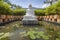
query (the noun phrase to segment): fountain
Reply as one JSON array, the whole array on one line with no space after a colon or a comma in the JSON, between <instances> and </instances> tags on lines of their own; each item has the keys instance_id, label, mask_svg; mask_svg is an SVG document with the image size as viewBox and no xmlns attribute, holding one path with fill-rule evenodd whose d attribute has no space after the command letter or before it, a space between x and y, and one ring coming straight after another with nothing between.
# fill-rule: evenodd
<instances>
[{"instance_id":1,"label":"fountain","mask_svg":"<svg viewBox=\"0 0 60 40\"><path fill-rule=\"evenodd\" d=\"M26 16L25 14L22 21L22 23L26 25L31 25L29 24L34 25L38 24L38 21L34 13L34 9L30 3L28 10L27 8L26 12Z\"/></svg>"}]
</instances>

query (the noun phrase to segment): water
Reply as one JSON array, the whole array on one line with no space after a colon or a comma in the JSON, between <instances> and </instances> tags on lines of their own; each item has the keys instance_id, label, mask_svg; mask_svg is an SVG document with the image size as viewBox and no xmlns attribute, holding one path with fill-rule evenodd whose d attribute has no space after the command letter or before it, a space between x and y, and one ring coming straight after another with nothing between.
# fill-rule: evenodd
<instances>
[{"instance_id":1,"label":"water","mask_svg":"<svg viewBox=\"0 0 60 40\"><path fill-rule=\"evenodd\" d=\"M52 36L50 40L56 40L54 39L55 38L53 35L57 36L59 38L60 36L57 36L57 35L59 35L59 34L55 34L57 33L60 32L60 29L59 29L60 27L53 24L47 23L47 22L40 22L40 25L37 26L23 26L20 21L16 21L16 22L11 23L4 26L1 26L1 30L0 30L0 33L6 33L9 34L7 38L8 38L8 40L26 40L26 38L22 38L22 35L20 35L20 33L28 31L32 29L32 30L35 30L35 31L43 31L43 32L46 32L48 34ZM29 40L28 38L27 40ZM53 31L53 32L50 31ZM8 33L8 32L10 32ZM52 34L51 34L52 33ZM1 39L2 40L2 39ZM7 40L7 39L6 39Z\"/></svg>"}]
</instances>

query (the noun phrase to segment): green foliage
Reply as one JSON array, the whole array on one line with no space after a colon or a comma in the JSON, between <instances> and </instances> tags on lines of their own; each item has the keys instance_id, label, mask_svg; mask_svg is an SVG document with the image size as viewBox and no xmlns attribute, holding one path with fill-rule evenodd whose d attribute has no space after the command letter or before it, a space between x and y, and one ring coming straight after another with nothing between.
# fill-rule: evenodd
<instances>
[{"instance_id":1,"label":"green foliage","mask_svg":"<svg viewBox=\"0 0 60 40\"><path fill-rule=\"evenodd\" d=\"M58 1L58 2L50 6L43 10L44 9L39 10L35 10L35 14L39 16L44 15L53 15L57 14L60 15L60 1Z\"/></svg>"},{"instance_id":2,"label":"green foliage","mask_svg":"<svg viewBox=\"0 0 60 40\"><path fill-rule=\"evenodd\" d=\"M0 0L0 1L4 1L2 0Z\"/></svg>"},{"instance_id":3,"label":"green foliage","mask_svg":"<svg viewBox=\"0 0 60 40\"><path fill-rule=\"evenodd\" d=\"M46 23L45 21L44 26L46 26L45 29L46 27L46 32L50 38L50 40L57 39L55 40L59 40L60 38L60 29L59 31L60 27L59 26L49 23ZM59 29L56 28L58 27ZM47 27L47 25L48 25L48 26ZM54 30L54 28L55 28L55 29Z\"/></svg>"},{"instance_id":4,"label":"green foliage","mask_svg":"<svg viewBox=\"0 0 60 40\"><path fill-rule=\"evenodd\" d=\"M47 8L46 11L45 15L52 15L57 14L55 13L53 8L55 7L51 6Z\"/></svg>"},{"instance_id":5,"label":"green foliage","mask_svg":"<svg viewBox=\"0 0 60 40\"><path fill-rule=\"evenodd\" d=\"M23 8L21 6L14 4L9 4L13 7L18 8Z\"/></svg>"},{"instance_id":6,"label":"green foliage","mask_svg":"<svg viewBox=\"0 0 60 40\"><path fill-rule=\"evenodd\" d=\"M7 36L6 38L2 38L1 40L9 40L9 38Z\"/></svg>"},{"instance_id":7,"label":"green foliage","mask_svg":"<svg viewBox=\"0 0 60 40\"><path fill-rule=\"evenodd\" d=\"M0 1L0 14L10 14L11 11L10 6L9 4L5 3L2 1Z\"/></svg>"},{"instance_id":8,"label":"green foliage","mask_svg":"<svg viewBox=\"0 0 60 40\"><path fill-rule=\"evenodd\" d=\"M26 11L24 10L26 9L23 9L19 6L12 4L10 5L9 3L5 3L8 1L6 0L7 1L3 0L0 0L0 16L1 14L8 15L24 15ZM9 6L15 7L15 9L14 9Z\"/></svg>"},{"instance_id":9,"label":"green foliage","mask_svg":"<svg viewBox=\"0 0 60 40\"><path fill-rule=\"evenodd\" d=\"M10 0L0 0L0 15L3 14L8 15L12 14L10 15L25 15L26 11L25 9L21 9L23 8L18 5L12 4L8 1ZM52 5L45 9L35 10L34 13L35 11L35 15L40 16L49 15L53 15L57 14L60 15L60 1L58 1L58 2ZM13 9L14 6L16 8ZM12 7L13 8L11 8L11 7Z\"/></svg>"},{"instance_id":10,"label":"green foliage","mask_svg":"<svg viewBox=\"0 0 60 40\"><path fill-rule=\"evenodd\" d=\"M57 37L56 40L59 40Z\"/></svg>"},{"instance_id":11,"label":"green foliage","mask_svg":"<svg viewBox=\"0 0 60 40\"><path fill-rule=\"evenodd\" d=\"M41 31L40 32L38 31L31 31L33 30L29 31L26 33L25 34L31 39L35 40L36 39L40 39L40 38L45 40L49 40L49 36L47 35L45 35L45 33Z\"/></svg>"},{"instance_id":12,"label":"green foliage","mask_svg":"<svg viewBox=\"0 0 60 40\"><path fill-rule=\"evenodd\" d=\"M13 15L25 15L26 12L25 9L16 9L12 12L14 12Z\"/></svg>"},{"instance_id":13,"label":"green foliage","mask_svg":"<svg viewBox=\"0 0 60 40\"><path fill-rule=\"evenodd\" d=\"M60 14L60 1L52 5L47 8L46 7L45 13L46 11L46 15L51 15Z\"/></svg>"},{"instance_id":14,"label":"green foliage","mask_svg":"<svg viewBox=\"0 0 60 40\"><path fill-rule=\"evenodd\" d=\"M45 15L45 10L41 9L42 10L35 10L35 15L40 16Z\"/></svg>"}]
</instances>

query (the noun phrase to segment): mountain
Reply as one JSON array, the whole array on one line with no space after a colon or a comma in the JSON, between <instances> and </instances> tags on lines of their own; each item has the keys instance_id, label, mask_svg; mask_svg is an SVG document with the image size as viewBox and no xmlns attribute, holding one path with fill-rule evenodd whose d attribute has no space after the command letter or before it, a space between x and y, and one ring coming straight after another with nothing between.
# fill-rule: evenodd
<instances>
[{"instance_id":1,"label":"mountain","mask_svg":"<svg viewBox=\"0 0 60 40\"><path fill-rule=\"evenodd\" d=\"M44 8L41 8L31 7L34 9L39 9L37 10L42 9ZM29 9L27 8L22 8L25 9Z\"/></svg>"}]
</instances>

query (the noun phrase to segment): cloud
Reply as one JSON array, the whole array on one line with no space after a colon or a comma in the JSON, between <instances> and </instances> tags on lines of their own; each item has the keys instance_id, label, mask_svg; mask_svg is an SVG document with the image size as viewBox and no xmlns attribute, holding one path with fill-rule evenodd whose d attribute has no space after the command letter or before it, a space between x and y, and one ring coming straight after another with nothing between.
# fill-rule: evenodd
<instances>
[{"instance_id":1,"label":"cloud","mask_svg":"<svg viewBox=\"0 0 60 40\"><path fill-rule=\"evenodd\" d=\"M41 8L44 8L44 3L42 2L45 0L38 0L40 1L36 0L10 0L11 3L14 4L22 6L23 8L27 8L29 4L32 4L33 7ZM43 6L43 7L42 7L42 6Z\"/></svg>"},{"instance_id":2,"label":"cloud","mask_svg":"<svg viewBox=\"0 0 60 40\"><path fill-rule=\"evenodd\" d=\"M41 7L44 8L46 8L51 5L49 4L45 4Z\"/></svg>"}]
</instances>

